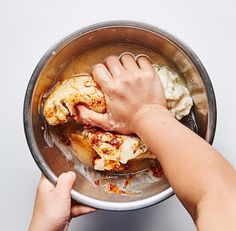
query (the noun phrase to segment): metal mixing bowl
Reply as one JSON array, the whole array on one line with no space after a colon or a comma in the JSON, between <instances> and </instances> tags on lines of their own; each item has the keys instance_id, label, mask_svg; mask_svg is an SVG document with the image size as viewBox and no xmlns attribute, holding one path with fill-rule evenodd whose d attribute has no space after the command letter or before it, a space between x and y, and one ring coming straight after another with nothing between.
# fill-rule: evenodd
<instances>
[{"instance_id":1,"label":"metal mixing bowl","mask_svg":"<svg viewBox=\"0 0 236 231\"><path fill-rule=\"evenodd\" d=\"M25 97L24 108L24 125L27 142L33 157L42 172L54 183L57 181L57 177L63 172L73 170L73 163L67 160L56 147L51 148L47 147L41 127L43 123L38 113L38 109L42 94L47 89L54 83L55 79L69 62L79 55L92 48L112 42L127 42L136 44L157 52L161 54L171 61L185 77L194 102L194 112L200 136L210 143L212 143L214 136L216 124L216 105L214 93L211 82L205 69L197 56L188 46L172 35L156 27L137 22L123 21L113 21L93 25L77 31L64 38L51 47L41 59L35 69L29 82ZM103 192L91 184L82 176L77 173L77 179L71 194L74 199L80 202L96 208L111 210L130 210L147 207L166 199L173 195L173 191L166 180L153 184L145 189L142 194L134 197L110 194Z\"/></svg>"}]
</instances>

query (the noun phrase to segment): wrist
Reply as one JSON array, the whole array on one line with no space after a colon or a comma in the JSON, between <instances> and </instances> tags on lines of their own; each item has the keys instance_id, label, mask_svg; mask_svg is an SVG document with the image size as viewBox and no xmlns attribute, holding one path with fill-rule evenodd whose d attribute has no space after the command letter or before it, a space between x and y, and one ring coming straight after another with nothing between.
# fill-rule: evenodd
<instances>
[{"instance_id":1,"label":"wrist","mask_svg":"<svg viewBox=\"0 0 236 231\"><path fill-rule=\"evenodd\" d=\"M175 118L173 116L165 106L161 105L145 105L135 114L131 124L132 124L132 128L135 134L136 133L138 135L142 132L143 128L144 128L151 124L164 123L170 120L175 120Z\"/></svg>"},{"instance_id":2,"label":"wrist","mask_svg":"<svg viewBox=\"0 0 236 231\"><path fill-rule=\"evenodd\" d=\"M64 225L59 227L59 224L53 225L53 223L52 222L44 221L43 219L39 218L37 218L37 219L33 217L31 223L29 227L29 231L36 231L40 230L49 231L58 231L63 230Z\"/></svg>"}]
</instances>

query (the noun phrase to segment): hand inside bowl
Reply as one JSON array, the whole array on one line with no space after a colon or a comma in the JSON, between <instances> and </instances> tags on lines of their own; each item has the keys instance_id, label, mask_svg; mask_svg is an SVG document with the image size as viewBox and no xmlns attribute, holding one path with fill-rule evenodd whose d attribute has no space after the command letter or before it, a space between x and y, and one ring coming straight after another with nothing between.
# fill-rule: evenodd
<instances>
[{"instance_id":1,"label":"hand inside bowl","mask_svg":"<svg viewBox=\"0 0 236 231\"><path fill-rule=\"evenodd\" d=\"M138 68L138 62L131 54L124 54L120 59L115 56L109 57L106 62L106 66L103 64L97 64L93 70L93 76L87 74L70 76L65 80L57 84L51 92L44 104L44 109L43 113L48 124L54 126L67 123L72 118L84 126L84 130L69 134L73 152L82 163L95 169L95 170L122 173L128 173L138 171L149 168L156 156L150 152L145 144L136 135L132 134L123 135L116 132L127 133L136 132L125 128L125 120L112 119L109 109L105 106L111 104L116 107L112 99L112 94L103 93L103 90L109 91L108 81L104 80L104 73L111 76L113 81L124 81L123 73L127 79L132 77L136 70L132 66L135 62ZM179 82L179 76L167 67L161 67L149 63L148 59L139 55L138 60L144 59L149 68L152 68L154 78L160 78L159 82L162 83L158 87L165 95L164 103L172 114L179 120L189 113L193 104L192 99L188 90L184 85ZM141 74L145 72L145 66L139 67ZM115 68L117 64L127 72L119 71L119 68ZM98 87L97 83L102 85ZM145 159L144 162L139 160ZM138 89L142 89L141 85Z\"/></svg>"}]
</instances>

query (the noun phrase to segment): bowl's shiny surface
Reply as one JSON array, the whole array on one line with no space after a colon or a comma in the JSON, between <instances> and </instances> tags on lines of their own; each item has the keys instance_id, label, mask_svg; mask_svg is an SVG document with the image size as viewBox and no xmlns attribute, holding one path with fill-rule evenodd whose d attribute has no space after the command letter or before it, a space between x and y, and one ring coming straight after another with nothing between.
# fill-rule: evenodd
<instances>
[{"instance_id":1,"label":"bowl's shiny surface","mask_svg":"<svg viewBox=\"0 0 236 231\"><path fill-rule=\"evenodd\" d=\"M212 144L214 136L216 124L216 106L214 92L209 78L205 69L196 55L190 48L173 36L158 28L146 24L127 21L114 21L93 25L78 31L68 36L57 43L49 49L39 62L30 80L26 93L24 105L24 124L27 141L34 159L43 173L55 184L58 175L65 171L73 170L73 163L67 160L56 147L51 148L47 148L41 127L43 125L42 121L38 115L38 106L43 92L47 89L54 83L55 79L72 59L92 48L105 44L113 42L127 42L137 44L155 51L159 52L174 63L186 79L190 91L194 101L194 112L199 130L199 135ZM159 202L173 195L173 191L166 180L161 181L148 187L140 196L133 197L109 194L101 191L96 188L85 179L81 175L77 174L77 179L71 196L76 200L96 208L114 210L129 210L141 208L149 206Z\"/></svg>"}]
</instances>

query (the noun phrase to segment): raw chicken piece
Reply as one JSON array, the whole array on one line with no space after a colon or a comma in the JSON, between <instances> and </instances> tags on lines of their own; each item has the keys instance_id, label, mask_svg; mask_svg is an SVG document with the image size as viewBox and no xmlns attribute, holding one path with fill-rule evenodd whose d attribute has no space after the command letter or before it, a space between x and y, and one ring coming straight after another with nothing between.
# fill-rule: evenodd
<instances>
[{"instance_id":1,"label":"raw chicken piece","mask_svg":"<svg viewBox=\"0 0 236 231\"><path fill-rule=\"evenodd\" d=\"M78 104L82 104L93 110L97 112L104 113L106 109L105 106L105 99L103 94L97 87L95 83L90 75L81 75L74 77L72 77L63 81L56 85L45 102L44 107L43 113L49 125L55 125L62 124L67 122L69 117L76 116L75 106Z\"/></svg>"},{"instance_id":2,"label":"raw chicken piece","mask_svg":"<svg viewBox=\"0 0 236 231\"><path fill-rule=\"evenodd\" d=\"M107 171L116 169L117 171L129 166L123 166L133 159L156 159L155 155L149 152L147 147L138 137L129 135L121 135L116 133L106 132L94 128L92 129L86 129L80 134L71 133L71 139L72 149L77 156L81 161L89 166L93 166L95 170L99 170L102 171L107 170Z\"/></svg>"}]
</instances>

